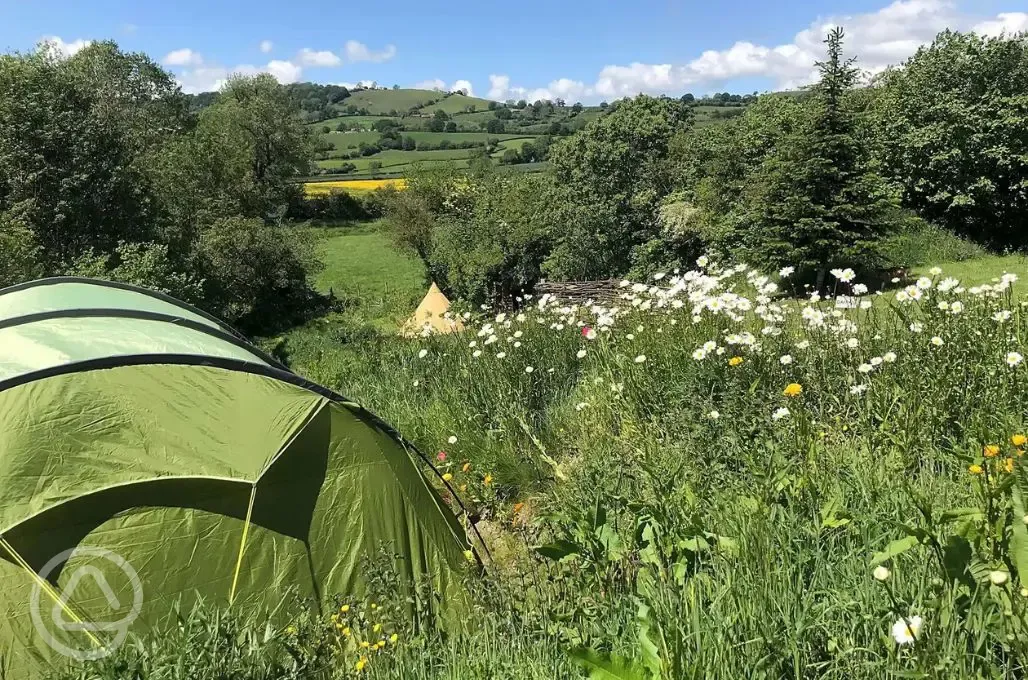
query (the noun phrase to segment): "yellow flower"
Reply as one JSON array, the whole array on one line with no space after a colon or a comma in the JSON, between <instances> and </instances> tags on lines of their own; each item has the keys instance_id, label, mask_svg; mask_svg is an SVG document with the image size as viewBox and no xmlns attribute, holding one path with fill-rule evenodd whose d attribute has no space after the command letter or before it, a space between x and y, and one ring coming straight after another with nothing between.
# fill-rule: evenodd
<instances>
[{"instance_id":1,"label":"yellow flower","mask_svg":"<svg viewBox=\"0 0 1028 680\"><path fill-rule=\"evenodd\" d=\"M374 610L378 608L378 605L374 603L371 603L370 606L371 609Z\"/></svg>"},{"instance_id":2,"label":"yellow flower","mask_svg":"<svg viewBox=\"0 0 1028 680\"><path fill-rule=\"evenodd\" d=\"M368 662L367 657L361 657L357 662L355 667L358 672L363 670L366 666Z\"/></svg>"},{"instance_id":3,"label":"yellow flower","mask_svg":"<svg viewBox=\"0 0 1028 680\"><path fill-rule=\"evenodd\" d=\"M333 622L337 622L339 620L339 616L338 614L334 614L330 617Z\"/></svg>"},{"instance_id":4,"label":"yellow flower","mask_svg":"<svg viewBox=\"0 0 1028 680\"><path fill-rule=\"evenodd\" d=\"M462 471L466 473L471 469L471 466L470 462L466 462L462 467Z\"/></svg>"},{"instance_id":5,"label":"yellow flower","mask_svg":"<svg viewBox=\"0 0 1028 680\"><path fill-rule=\"evenodd\" d=\"M1014 458L1006 458L1003 464L1003 469L1008 473L1012 473L1014 469Z\"/></svg>"},{"instance_id":6,"label":"yellow flower","mask_svg":"<svg viewBox=\"0 0 1028 680\"><path fill-rule=\"evenodd\" d=\"M472 550L465 550L463 554L468 561L473 563L475 561L474 554Z\"/></svg>"},{"instance_id":7,"label":"yellow flower","mask_svg":"<svg viewBox=\"0 0 1028 680\"><path fill-rule=\"evenodd\" d=\"M513 510L514 514L516 514L520 512L524 506L524 502L518 502L513 506Z\"/></svg>"},{"instance_id":8,"label":"yellow flower","mask_svg":"<svg viewBox=\"0 0 1028 680\"><path fill-rule=\"evenodd\" d=\"M1011 443L1016 447L1024 447L1027 442L1028 444L1028 438L1023 434L1016 434L1011 437Z\"/></svg>"},{"instance_id":9,"label":"yellow flower","mask_svg":"<svg viewBox=\"0 0 1028 680\"><path fill-rule=\"evenodd\" d=\"M999 454L1000 450L999 446L990 444L985 446L983 451L985 458L991 458L995 457Z\"/></svg>"},{"instance_id":10,"label":"yellow flower","mask_svg":"<svg viewBox=\"0 0 1028 680\"><path fill-rule=\"evenodd\" d=\"M341 612L345 613L349 612L350 608L349 604L345 604L340 607Z\"/></svg>"},{"instance_id":11,"label":"yellow flower","mask_svg":"<svg viewBox=\"0 0 1028 680\"><path fill-rule=\"evenodd\" d=\"M493 480L493 478L491 474L487 473L483 481L485 485L489 485Z\"/></svg>"},{"instance_id":12,"label":"yellow flower","mask_svg":"<svg viewBox=\"0 0 1028 680\"><path fill-rule=\"evenodd\" d=\"M337 629L343 629L343 624L340 622L336 622L335 625Z\"/></svg>"},{"instance_id":13,"label":"yellow flower","mask_svg":"<svg viewBox=\"0 0 1028 680\"><path fill-rule=\"evenodd\" d=\"M792 383L787 385L783 391L783 395L789 397L797 397L802 393L803 389L802 385L798 383Z\"/></svg>"},{"instance_id":14,"label":"yellow flower","mask_svg":"<svg viewBox=\"0 0 1028 680\"><path fill-rule=\"evenodd\" d=\"M392 644L396 644L398 640L398 634L395 633L391 635L389 639Z\"/></svg>"},{"instance_id":15,"label":"yellow flower","mask_svg":"<svg viewBox=\"0 0 1028 680\"><path fill-rule=\"evenodd\" d=\"M983 470L981 466L977 464L973 464L968 467L969 472L974 475L982 474Z\"/></svg>"},{"instance_id":16,"label":"yellow flower","mask_svg":"<svg viewBox=\"0 0 1028 680\"><path fill-rule=\"evenodd\" d=\"M377 632L381 631L382 626L380 623L376 623L373 627L373 632Z\"/></svg>"},{"instance_id":17,"label":"yellow flower","mask_svg":"<svg viewBox=\"0 0 1028 680\"><path fill-rule=\"evenodd\" d=\"M351 636L351 630L348 626L342 630L344 636L349 637Z\"/></svg>"},{"instance_id":18,"label":"yellow flower","mask_svg":"<svg viewBox=\"0 0 1028 680\"><path fill-rule=\"evenodd\" d=\"M461 492L465 492L467 488L467 486L466 484L462 484L458 487Z\"/></svg>"},{"instance_id":19,"label":"yellow flower","mask_svg":"<svg viewBox=\"0 0 1028 680\"><path fill-rule=\"evenodd\" d=\"M445 473L442 475L442 479L447 482L451 481L453 479L453 475L450 473Z\"/></svg>"},{"instance_id":20,"label":"yellow flower","mask_svg":"<svg viewBox=\"0 0 1028 680\"><path fill-rule=\"evenodd\" d=\"M365 640L360 643L360 646L363 648L369 648L370 644L369 642Z\"/></svg>"},{"instance_id":21,"label":"yellow flower","mask_svg":"<svg viewBox=\"0 0 1028 680\"><path fill-rule=\"evenodd\" d=\"M743 357L735 356L728 360L729 365L733 367L741 365L744 361Z\"/></svg>"},{"instance_id":22,"label":"yellow flower","mask_svg":"<svg viewBox=\"0 0 1028 680\"><path fill-rule=\"evenodd\" d=\"M293 626L291 625L286 628L286 633L290 635L295 635L297 631L297 629Z\"/></svg>"},{"instance_id":23,"label":"yellow flower","mask_svg":"<svg viewBox=\"0 0 1028 680\"><path fill-rule=\"evenodd\" d=\"M380 640L380 641L376 643L375 648L380 649L384 648L386 644L384 640Z\"/></svg>"}]
</instances>

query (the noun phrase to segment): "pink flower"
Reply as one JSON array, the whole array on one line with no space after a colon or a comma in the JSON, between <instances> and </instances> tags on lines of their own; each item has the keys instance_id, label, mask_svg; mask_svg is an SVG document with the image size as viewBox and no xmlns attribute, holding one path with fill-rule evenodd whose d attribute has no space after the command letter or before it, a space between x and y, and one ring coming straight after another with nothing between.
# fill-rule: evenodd
<instances>
[{"instance_id":1,"label":"pink flower","mask_svg":"<svg viewBox=\"0 0 1028 680\"><path fill-rule=\"evenodd\" d=\"M443 451L439 451L437 455L437 460L441 462L445 461L447 457L447 454Z\"/></svg>"},{"instance_id":2,"label":"pink flower","mask_svg":"<svg viewBox=\"0 0 1028 680\"><path fill-rule=\"evenodd\" d=\"M581 333L583 337L587 337L592 330L591 327L587 326L583 326L581 330Z\"/></svg>"}]
</instances>

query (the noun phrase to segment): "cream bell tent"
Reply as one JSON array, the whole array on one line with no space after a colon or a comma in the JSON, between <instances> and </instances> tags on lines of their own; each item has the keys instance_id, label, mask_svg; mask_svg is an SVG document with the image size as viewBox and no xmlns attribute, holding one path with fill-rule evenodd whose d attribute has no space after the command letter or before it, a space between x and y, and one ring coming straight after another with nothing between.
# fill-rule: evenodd
<instances>
[{"instance_id":1,"label":"cream bell tent","mask_svg":"<svg viewBox=\"0 0 1028 680\"><path fill-rule=\"evenodd\" d=\"M402 329L402 334L407 337L413 337L422 334L426 328L430 328L432 333L448 333L464 330L463 325L458 317L449 318L445 316L450 307L450 302L434 282L428 292L412 316L404 325Z\"/></svg>"}]
</instances>

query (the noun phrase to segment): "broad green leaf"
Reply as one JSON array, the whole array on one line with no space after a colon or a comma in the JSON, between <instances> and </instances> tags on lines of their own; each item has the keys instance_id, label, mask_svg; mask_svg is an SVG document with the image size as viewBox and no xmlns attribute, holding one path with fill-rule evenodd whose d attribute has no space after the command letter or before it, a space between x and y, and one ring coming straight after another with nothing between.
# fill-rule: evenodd
<instances>
[{"instance_id":1,"label":"broad green leaf","mask_svg":"<svg viewBox=\"0 0 1028 680\"><path fill-rule=\"evenodd\" d=\"M650 639L649 634L651 623L648 606L643 603L639 603L636 617L639 648L643 663L653 677L658 678L662 677L662 663L657 645Z\"/></svg>"},{"instance_id":2,"label":"broad green leaf","mask_svg":"<svg viewBox=\"0 0 1028 680\"><path fill-rule=\"evenodd\" d=\"M939 519L940 523L948 523L963 520L979 520L985 516L979 508L971 507L962 507L949 510L943 512Z\"/></svg>"},{"instance_id":3,"label":"broad green leaf","mask_svg":"<svg viewBox=\"0 0 1028 680\"><path fill-rule=\"evenodd\" d=\"M565 540L559 540L536 548L536 552L544 557L557 561L562 560L571 556L576 556L582 554L583 550L580 546Z\"/></svg>"},{"instance_id":4,"label":"broad green leaf","mask_svg":"<svg viewBox=\"0 0 1028 680\"><path fill-rule=\"evenodd\" d=\"M589 672L589 677L593 680L651 680L645 668L633 661L614 654L604 654L588 648L580 648L568 652L575 663Z\"/></svg>"},{"instance_id":5,"label":"broad green leaf","mask_svg":"<svg viewBox=\"0 0 1028 680\"><path fill-rule=\"evenodd\" d=\"M961 536L950 536L943 549L943 566L950 580L962 582L971 587L975 586L970 571L970 565L972 557L972 550L969 542Z\"/></svg>"},{"instance_id":6,"label":"broad green leaf","mask_svg":"<svg viewBox=\"0 0 1028 680\"><path fill-rule=\"evenodd\" d=\"M908 536L891 542L884 551L874 554L871 560L871 566L875 566L894 558L908 550L918 545L921 541L917 536Z\"/></svg>"},{"instance_id":7,"label":"broad green leaf","mask_svg":"<svg viewBox=\"0 0 1028 680\"><path fill-rule=\"evenodd\" d=\"M1018 578L1023 586L1028 580L1028 529L1023 520L1025 516L1025 508L1019 486L1014 485L1012 495L1014 515L1011 524L1012 533L1011 548L1011 554Z\"/></svg>"}]
</instances>

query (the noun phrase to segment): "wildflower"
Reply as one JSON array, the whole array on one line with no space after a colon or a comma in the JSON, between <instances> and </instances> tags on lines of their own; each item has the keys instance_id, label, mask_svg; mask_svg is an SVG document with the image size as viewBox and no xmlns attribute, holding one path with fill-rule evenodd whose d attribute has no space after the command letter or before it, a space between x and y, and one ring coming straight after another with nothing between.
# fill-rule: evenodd
<instances>
[{"instance_id":1,"label":"wildflower","mask_svg":"<svg viewBox=\"0 0 1028 680\"><path fill-rule=\"evenodd\" d=\"M924 277L920 277L915 283L915 287L920 290L927 290L931 288L932 284L931 278Z\"/></svg>"},{"instance_id":2,"label":"wildflower","mask_svg":"<svg viewBox=\"0 0 1028 680\"><path fill-rule=\"evenodd\" d=\"M863 295L868 292L868 288L865 284L860 283L853 285L853 290L854 294L859 295Z\"/></svg>"},{"instance_id":3,"label":"wildflower","mask_svg":"<svg viewBox=\"0 0 1028 680\"><path fill-rule=\"evenodd\" d=\"M717 350L717 343L714 341L706 341L702 346L703 350L708 353Z\"/></svg>"},{"instance_id":4,"label":"wildflower","mask_svg":"<svg viewBox=\"0 0 1028 680\"><path fill-rule=\"evenodd\" d=\"M807 349L810 345L810 342L807 340L803 340L796 343L797 350L798 349L803 350Z\"/></svg>"},{"instance_id":5,"label":"wildflower","mask_svg":"<svg viewBox=\"0 0 1028 680\"><path fill-rule=\"evenodd\" d=\"M783 391L783 395L791 398L794 397L798 397L802 393L803 389L801 384L797 383L791 383L787 385Z\"/></svg>"},{"instance_id":6,"label":"wildflower","mask_svg":"<svg viewBox=\"0 0 1028 680\"><path fill-rule=\"evenodd\" d=\"M473 551L469 549L464 551L463 552L465 558L468 562L472 562L472 564L475 560Z\"/></svg>"},{"instance_id":7,"label":"wildflower","mask_svg":"<svg viewBox=\"0 0 1028 680\"><path fill-rule=\"evenodd\" d=\"M524 370L525 374L530 374L534 372L534 368L531 366L526 366Z\"/></svg>"},{"instance_id":8,"label":"wildflower","mask_svg":"<svg viewBox=\"0 0 1028 680\"><path fill-rule=\"evenodd\" d=\"M628 340L634 340L635 338L634 334L630 333L629 333L625 335Z\"/></svg>"},{"instance_id":9,"label":"wildflower","mask_svg":"<svg viewBox=\"0 0 1028 680\"><path fill-rule=\"evenodd\" d=\"M937 287L940 292L947 292L959 286L959 280L949 277L940 282Z\"/></svg>"},{"instance_id":10,"label":"wildflower","mask_svg":"<svg viewBox=\"0 0 1028 680\"><path fill-rule=\"evenodd\" d=\"M786 354L779 357L779 361L781 365L789 365L793 363L793 356Z\"/></svg>"},{"instance_id":11,"label":"wildflower","mask_svg":"<svg viewBox=\"0 0 1028 680\"><path fill-rule=\"evenodd\" d=\"M361 657L356 663L356 669L358 672L362 671L367 665L368 661L367 657ZM362 645L365 646L367 645Z\"/></svg>"},{"instance_id":12,"label":"wildflower","mask_svg":"<svg viewBox=\"0 0 1028 680\"><path fill-rule=\"evenodd\" d=\"M467 473L471 468L471 464L470 462L466 462L462 467L462 472Z\"/></svg>"},{"instance_id":13,"label":"wildflower","mask_svg":"<svg viewBox=\"0 0 1028 680\"><path fill-rule=\"evenodd\" d=\"M390 643L395 644L398 642L398 634L394 633L389 638Z\"/></svg>"},{"instance_id":14,"label":"wildflower","mask_svg":"<svg viewBox=\"0 0 1028 680\"><path fill-rule=\"evenodd\" d=\"M945 343L944 342L942 338L938 336L933 336L930 341L932 345L933 345L937 347L941 346Z\"/></svg>"},{"instance_id":15,"label":"wildflower","mask_svg":"<svg viewBox=\"0 0 1028 680\"><path fill-rule=\"evenodd\" d=\"M968 472L973 475L978 475L983 473L983 468L977 464L973 464L968 467Z\"/></svg>"},{"instance_id":16,"label":"wildflower","mask_svg":"<svg viewBox=\"0 0 1028 680\"><path fill-rule=\"evenodd\" d=\"M584 402L578 402L575 407L576 411L580 412L581 411L588 407L588 403Z\"/></svg>"},{"instance_id":17,"label":"wildflower","mask_svg":"<svg viewBox=\"0 0 1028 680\"><path fill-rule=\"evenodd\" d=\"M505 352L498 352L496 356L497 359L503 359L507 356Z\"/></svg>"},{"instance_id":18,"label":"wildflower","mask_svg":"<svg viewBox=\"0 0 1028 680\"><path fill-rule=\"evenodd\" d=\"M352 635L352 631L349 627L345 627L342 631L342 632L345 637L349 637Z\"/></svg>"},{"instance_id":19,"label":"wildflower","mask_svg":"<svg viewBox=\"0 0 1028 680\"><path fill-rule=\"evenodd\" d=\"M896 353L889 351L884 354L882 358L885 363L893 363L896 361L897 357Z\"/></svg>"},{"instance_id":20,"label":"wildflower","mask_svg":"<svg viewBox=\"0 0 1028 680\"><path fill-rule=\"evenodd\" d=\"M1014 469L1014 458L1005 458L1003 465L1003 470L1007 473L1013 473Z\"/></svg>"},{"instance_id":21,"label":"wildflower","mask_svg":"<svg viewBox=\"0 0 1028 680\"><path fill-rule=\"evenodd\" d=\"M1001 448L997 445L991 444L985 446L983 450L983 455L987 458L992 458L998 456Z\"/></svg>"},{"instance_id":22,"label":"wildflower","mask_svg":"<svg viewBox=\"0 0 1028 680\"><path fill-rule=\"evenodd\" d=\"M472 353L473 358L478 358L482 355L482 351L477 349Z\"/></svg>"},{"instance_id":23,"label":"wildflower","mask_svg":"<svg viewBox=\"0 0 1028 680\"><path fill-rule=\"evenodd\" d=\"M645 355L639 355L635 357L634 362L638 364L644 363L647 359Z\"/></svg>"},{"instance_id":24,"label":"wildflower","mask_svg":"<svg viewBox=\"0 0 1028 680\"><path fill-rule=\"evenodd\" d=\"M467 488L467 484L461 484L459 487L459 491L462 493L466 492Z\"/></svg>"},{"instance_id":25,"label":"wildflower","mask_svg":"<svg viewBox=\"0 0 1028 680\"><path fill-rule=\"evenodd\" d=\"M858 366L857 371L864 374L870 373L875 368L871 364L867 363L863 363Z\"/></svg>"},{"instance_id":26,"label":"wildflower","mask_svg":"<svg viewBox=\"0 0 1028 680\"><path fill-rule=\"evenodd\" d=\"M455 435L451 435L448 439L448 443L452 445L457 443L458 439Z\"/></svg>"},{"instance_id":27,"label":"wildflower","mask_svg":"<svg viewBox=\"0 0 1028 680\"><path fill-rule=\"evenodd\" d=\"M424 358L428 355L428 350L426 349L421 349L418 354L419 359L420 358Z\"/></svg>"},{"instance_id":28,"label":"wildflower","mask_svg":"<svg viewBox=\"0 0 1028 680\"><path fill-rule=\"evenodd\" d=\"M520 348L522 345L523 344L519 341L515 341L513 345L514 348Z\"/></svg>"},{"instance_id":29,"label":"wildflower","mask_svg":"<svg viewBox=\"0 0 1028 680\"><path fill-rule=\"evenodd\" d=\"M920 322L914 322L909 325L909 330L914 333L921 333L923 330L923 324Z\"/></svg>"},{"instance_id":30,"label":"wildflower","mask_svg":"<svg viewBox=\"0 0 1028 680\"><path fill-rule=\"evenodd\" d=\"M453 475L451 473L447 472L442 475L442 479L447 482L451 481L453 479Z\"/></svg>"},{"instance_id":31,"label":"wildflower","mask_svg":"<svg viewBox=\"0 0 1028 680\"><path fill-rule=\"evenodd\" d=\"M381 631L382 627L381 623L376 623L373 627L373 632L377 633Z\"/></svg>"},{"instance_id":32,"label":"wildflower","mask_svg":"<svg viewBox=\"0 0 1028 680\"><path fill-rule=\"evenodd\" d=\"M437 460L441 462L444 462L447 458L447 454L443 451L439 451L437 455Z\"/></svg>"},{"instance_id":33,"label":"wildflower","mask_svg":"<svg viewBox=\"0 0 1028 680\"><path fill-rule=\"evenodd\" d=\"M1009 367L1015 367L1022 363L1024 357L1019 353L1015 351L1010 351L1006 356L1005 360Z\"/></svg>"},{"instance_id":34,"label":"wildflower","mask_svg":"<svg viewBox=\"0 0 1028 680\"><path fill-rule=\"evenodd\" d=\"M514 339L515 338L521 338L523 335L523 331L519 330L513 334Z\"/></svg>"},{"instance_id":35,"label":"wildflower","mask_svg":"<svg viewBox=\"0 0 1028 680\"><path fill-rule=\"evenodd\" d=\"M716 410L711 410L707 415L708 418L712 420L716 420L720 418L720 413Z\"/></svg>"},{"instance_id":36,"label":"wildflower","mask_svg":"<svg viewBox=\"0 0 1028 680\"><path fill-rule=\"evenodd\" d=\"M701 268L706 267L709 263L709 258L705 255L700 257L696 260L696 264Z\"/></svg>"},{"instance_id":37,"label":"wildflower","mask_svg":"<svg viewBox=\"0 0 1028 680\"><path fill-rule=\"evenodd\" d=\"M707 353L703 348L698 348L692 352L692 358L697 361L705 360Z\"/></svg>"},{"instance_id":38,"label":"wildflower","mask_svg":"<svg viewBox=\"0 0 1028 680\"><path fill-rule=\"evenodd\" d=\"M362 641L360 644L361 647L366 649L370 647L370 643L367 641Z\"/></svg>"},{"instance_id":39,"label":"wildflower","mask_svg":"<svg viewBox=\"0 0 1028 680\"><path fill-rule=\"evenodd\" d=\"M891 574L890 570L884 566L880 565L873 570L872 574L875 579L881 582L885 582L890 578Z\"/></svg>"},{"instance_id":40,"label":"wildflower","mask_svg":"<svg viewBox=\"0 0 1028 680\"><path fill-rule=\"evenodd\" d=\"M594 340L596 337L596 331L592 328L588 326L584 326L581 331L582 336L589 340Z\"/></svg>"},{"instance_id":41,"label":"wildflower","mask_svg":"<svg viewBox=\"0 0 1028 680\"><path fill-rule=\"evenodd\" d=\"M960 314L963 310L963 303L958 300L953 302L950 306L950 310L951 314Z\"/></svg>"},{"instance_id":42,"label":"wildflower","mask_svg":"<svg viewBox=\"0 0 1028 680\"><path fill-rule=\"evenodd\" d=\"M1012 445L1019 448L1025 446L1026 443L1028 443L1028 438L1023 434L1014 434L1010 440Z\"/></svg>"},{"instance_id":43,"label":"wildflower","mask_svg":"<svg viewBox=\"0 0 1028 680\"><path fill-rule=\"evenodd\" d=\"M912 644L919 636L922 625L922 618L919 616L912 616L898 619L893 625L891 631L892 636L898 645Z\"/></svg>"},{"instance_id":44,"label":"wildflower","mask_svg":"<svg viewBox=\"0 0 1028 680\"><path fill-rule=\"evenodd\" d=\"M348 613L350 610L350 605L346 604L345 604L341 606L340 610L344 613Z\"/></svg>"},{"instance_id":45,"label":"wildflower","mask_svg":"<svg viewBox=\"0 0 1028 680\"><path fill-rule=\"evenodd\" d=\"M795 267L787 266L780 269L779 274L780 278L787 278L795 272Z\"/></svg>"},{"instance_id":46,"label":"wildflower","mask_svg":"<svg viewBox=\"0 0 1028 680\"><path fill-rule=\"evenodd\" d=\"M876 367L882 364L884 360L882 357L873 357L868 361L872 367Z\"/></svg>"},{"instance_id":47,"label":"wildflower","mask_svg":"<svg viewBox=\"0 0 1028 680\"><path fill-rule=\"evenodd\" d=\"M745 360L741 357L737 356L733 356L729 361L729 365L735 367L741 365Z\"/></svg>"},{"instance_id":48,"label":"wildflower","mask_svg":"<svg viewBox=\"0 0 1028 680\"><path fill-rule=\"evenodd\" d=\"M513 507L513 509L514 515L518 513L522 510L524 506L524 502L518 502L520 503L516 503Z\"/></svg>"},{"instance_id":49,"label":"wildflower","mask_svg":"<svg viewBox=\"0 0 1028 680\"><path fill-rule=\"evenodd\" d=\"M993 320L999 323L1003 323L1011 318L1012 314L1010 310L1002 310L993 314L992 317Z\"/></svg>"},{"instance_id":50,"label":"wildflower","mask_svg":"<svg viewBox=\"0 0 1028 680\"><path fill-rule=\"evenodd\" d=\"M859 346L859 342L857 338L848 338L845 343L846 347L850 349L855 349Z\"/></svg>"},{"instance_id":51,"label":"wildflower","mask_svg":"<svg viewBox=\"0 0 1028 680\"><path fill-rule=\"evenodd\" d=\"M780 420L790 415L789 408L781 407L776 410L772 415L772 419L776 421Z\"/></svg>"},{"instance_id":52,"label":"wildflower","mask_svg":"<svg viewBox=\"0 0 1028 680\"><path fill-rule=\"evenodd\" d=\"M992 570L989 575L989 579L992 584L998 586L1003 586L1008 581L1009 573L1002 570Z\"/></svg>"},{"instance_id":53,"label":"wildflower","mask_svg":"<svg viewBox=\"0 0 1028 680\"><path fill-rule=\"evenodd\" d=\"M849 391L853 395L859 395L864 393L869 387L865 384L857 385L851 387Z\"/></svg>"},{"instance_id":54,"label":"wildflower","mask_svg":"<svg viewBox=\"0 0 1028 680\"><path fill-rule=\"evenodd\" d=\"M937 276L941 274L942 273L942 269L941 268L936 266L937 267L933 267L929 270L929 274L933 276Z\"/></svg>"},{"instance_id":55,"label":"wildflower","mask_svg":"<svg viewBox=\"0 0 1028 680\"><path fill-rule=\"evenodd\" d=\"M576 354L577 359L581 359L585 357L587 353L587 351L583 349L580 349Z\"/></svg>"},{"instance_id":56,"label":"wildflower","mask_svg":"<svg viewBox=\"0 0 1028 680\"><path fill-rule=\"evenodd\" d=\"M484 485L488 486L493 480L493 476L489 473L487 473L484 478L483 481Z\"/></svg>"}]
</instances>

